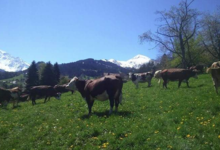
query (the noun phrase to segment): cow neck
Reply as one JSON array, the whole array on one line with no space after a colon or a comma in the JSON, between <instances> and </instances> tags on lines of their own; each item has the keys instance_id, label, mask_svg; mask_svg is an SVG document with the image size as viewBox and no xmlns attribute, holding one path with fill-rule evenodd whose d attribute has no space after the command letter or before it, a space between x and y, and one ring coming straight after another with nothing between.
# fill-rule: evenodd
<instances>
[{"instance_id":1,"label":"cow neck","mask_svg":"<svg viewBox=\"0 0 220 150\"><path fill-rule=\"evenodd\" d=\"M82 97L86 97L85 90L84 89L86 84L86 80L78 80L76 83L77 90L81 93Z\"/></svg>"}]
</instances>

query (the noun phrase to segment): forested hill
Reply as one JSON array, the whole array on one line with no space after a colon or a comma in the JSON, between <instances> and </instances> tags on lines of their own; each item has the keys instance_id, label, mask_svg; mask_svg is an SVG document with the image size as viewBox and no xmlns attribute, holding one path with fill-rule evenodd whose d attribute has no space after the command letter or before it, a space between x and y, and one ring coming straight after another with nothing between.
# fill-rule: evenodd
<instances>
[{"instance_id":1,"label":"forested hill","mask_svg":"<svg viewBox=\"0 0 220 150\"><path fill-rule=\"evenodd\" d=\"M106 62L101 60L96 60L89 58L91 59L87 59L74 62L65 64L60 64L59 67L61 74L62 75L67 75L70 77L84 75L93 77L102 76L104 72L115 73L128 73L129 71L129 69L123 68L117 65L110 62Z\"/></svg>"}]
</instances>

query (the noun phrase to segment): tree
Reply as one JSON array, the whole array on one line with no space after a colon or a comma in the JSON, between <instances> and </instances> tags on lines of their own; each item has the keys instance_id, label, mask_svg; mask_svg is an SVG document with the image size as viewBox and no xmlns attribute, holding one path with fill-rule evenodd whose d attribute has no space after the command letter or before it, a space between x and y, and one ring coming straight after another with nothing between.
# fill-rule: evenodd
<instances>
[{"instance_id":1,"label":"tree","mask_svg":"<svg viewBox=\"0 0 220 150\"><path fill-rule=\"evenodd\" d=\"M57 85L60 81L60 72L59 68L58 63L55 63L53 69L55 77L56 83Z\"/></svg>"},{"instance_id":2,"label":"tree","mask_svg":"<svg viewBox=\"0 0 220 150\"><path fill-rule=\"evenodd\" d=\"M189 40L194 37L197 31L198 27L198 23L199 23L197 18L199 14L196 10L192 9L190 9L190 5L192 4L193 0L191 0L188 4L187 0L179 2L179 7L174 7L174 6L168 11L159 11L156 13L162 16L158 19L161 21L161 25L158 26L155 34L152 34L151 31L150 31L143 33L140 37L141 42L155 42L156 46L160 46L162 49L170 52L175 54L179 57L181 58L182 67L186 68L187 67L186 54L187 50L190 51L189 46Z\"/></svg>"},{"instance_id":3,"label":"tree","mask_svg":"<svg viewBox=\"0 0 220 150\"><path fill-rule=\"evenodd\" d=\"M27 76L26 85L26 89L28 89L32 86L40 85L39 84L39 77L35 61L34 60L28 69Z\"/></svg>"},{"instance_id":4,"label":"tree","mask_svg":"<svg viewBox=\"0 0 220 150\"><path fill-rule=\"evenodd\" d=\"M220 7L219 7L216 12L212 14L208 13L204 14L203 18L201 24L202 22L202 29L201 33L203 37L203 44L207 52L209 52L216 60L220 60Z\"/></svg>"},{"instance_id":5,"label":"tree","mask_svg":"<svg viewBox=\"0 0 220 150\"><path fill-rule=\"evenodd\" d=\"M47 63L46 64L46 65L41 75L41 77L40 81L41 85L49 85L53 86L57 84L56 83L55 74L54 73L52 64L49 62Z\"/></svg>"}]
</instances>

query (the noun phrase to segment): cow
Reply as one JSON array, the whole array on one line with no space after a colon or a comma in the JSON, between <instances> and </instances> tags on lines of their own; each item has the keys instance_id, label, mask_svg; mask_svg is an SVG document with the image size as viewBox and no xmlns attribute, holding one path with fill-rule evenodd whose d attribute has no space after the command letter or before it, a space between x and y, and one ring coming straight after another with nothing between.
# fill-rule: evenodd
<instances>
[{"instance_id":1,"label":"cow","mask_svg":"<svg viewBox=\"0 0 220 150\"><path fill-rule=\"evenodd\" d=\"M125 83L127 82L129 78L128 74L122 73L103 73L103 76L107 76L111 75L116 76L120 76L122 79L124 84Z\"/></svg>"},{"instance_id":2,"label":"cow","mask_svg":"<svg viewBox=\"0 0 220 150\"><path fill-rule=\"evenodd\" d=\"M214 62L211 66L211 67L207 69L207 73L210 73L211 71L211 74L213 82L214 87L217 94L218 94L218 88L220 85L220 61L216 62Z\"/></svg>"},{"instance_id":3,"label":"cow","mask_svg":"<svg viewBox=\"0 0 220 150\"><path fill-rule=\"evenodd\" d=\"M165 69L161 72L161 76L164 82L163 83L163 87L166 87L167 89L167 84L168 80L174 81L178 80L179 81L178 88L180 87L182 81L185 80L187 84L187 87L189 87L188 81L190 77L193 77L197 79L198 78L197 75L197 71L193 70L187 69L171 68L173 69Z\"/></svg>"},{"instance_id":4,"label":"cow","mask_svg":"<svg viewBox=\"0 0 220 150\"><path fill-rule=\"evenodd\" d=\"M60 99L61 93L57 93L55 89L51 86L43 85L39 85L41 86L34 86L30 89L29 94L28 100L29 99L33 100L32 101L32 105L34 105L37 103L35 102L36 96L44 97L45 96L44 104L45 103L46 103L48 97L48 100L50 100L50 97L54 96L56 99Z\"/></svg>"},{"instance_id":5,"label":"cow","mask_svg":"<svg viewBox=\"0 0 220 150\"><path fill-rule=\"evenodd\" d=\"M18 106L19 95L20 97L21 89L18 87L14 87L16 88L8 89L0 88L0 102L1 104L6 103L6 105L11 101L9 100L13 100L13 109L15 106L15 102L16 100Z\"/></svg>"},{"instance_id":6,"label":"cow","mask_svg":"<svg viewBox=\"0 0 220 150\"><path fill-rule=\"evenodd\" d=\"M136 88L140 87L138 86L138 82L148 82L148 87L152 86L151 85L151 80L153 76L153 73L149 72L145 72L147 73L134 73L136 74L132 73L129 73L129 77L136 86Z\"/></svg>"},{"instance_id":7,"label":"cow","mask_svg":"<svg viewBox=\"0 0 220 150\"><path fill-rule=\"evenodd\" d=\"M193 70L197 70L202 73L203 73L204 65L195 65L197 66L192 66L188 69Z\"/></svg>"},{"instance_id":8,"label":"cow","mask_svg":"<svg viewBox=\"0 0 220 150\"><path fill-rule=\"evenodd\" d=\"M71 91L72 95L74 91L72 90L66 89L66 84L62 84L64 85L55 85L54 88L57 92L62 93Z\"/></svg>"},{"instance_id":9,"label":"cow","mask_svg":"<svg viewBox=\"0 0 220 150\"><path fill-rule=\"evenodd\" d=\"M154 78L158 79L158 84L160 84L161 76L161 74L162 70L157 70L154 74Z\"/></svg>"},{"instance_id":10,"label":"cow","mask_svg":"<svg viewBox=\"0 0 220 150\"><path fill-rule=\"evenodd\" d=\"M109 99L110 103L110 107L109 114L111 114L113 110L114 104L116 113L118 110L118 106L122 101L122 92L123 82L121 77L120 76L108 75L110 76L105 76L97 79L89 80L80 80L76 77L75 77L67 84L66 88L69 89L74 90L78 90L83 98L85 99L88 105L89 115L91 115L91 112L93 104L95 99L97 100L104 101Z\"/></svg>"}]
</instances>

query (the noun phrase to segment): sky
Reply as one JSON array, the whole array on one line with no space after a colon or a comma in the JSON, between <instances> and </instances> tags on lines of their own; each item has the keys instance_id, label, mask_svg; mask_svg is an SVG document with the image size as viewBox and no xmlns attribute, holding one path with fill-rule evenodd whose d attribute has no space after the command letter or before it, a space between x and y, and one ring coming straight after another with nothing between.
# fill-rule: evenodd
<instances>
[{"instance_id":1,"label":"sky","mask_svg":"<svg viewBox=\"0 0 220 150\"><path fill-rule=\"evenodd\" d=\"M40 61L63 64L89 58L93 58L97 60L104 59L114 59L124 61L128 60L139 54L144 55L152 59L156 59L161 55L161 51L152 43L140 43L139 36L149 30L156 31L159 22L157 20L160 16L155 13L156 11L169 10L173 6L177 6L181 0L0 0L0 49L14 56L22 59L26 62L31 63L34 59L36 62ZM191 7L203 12L214 12L220 4L220 0L196 0L192 3Z\"/></svg>"}]
</instances>

